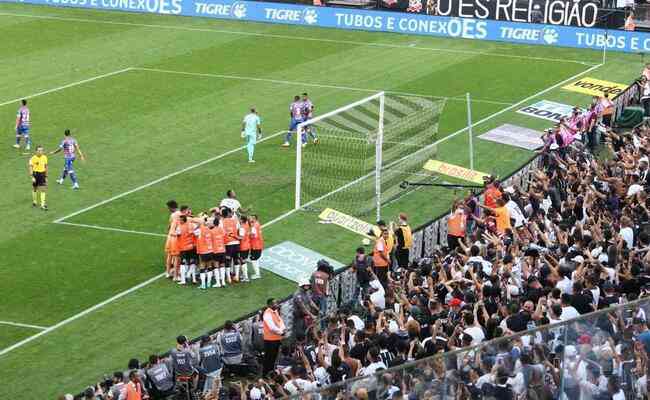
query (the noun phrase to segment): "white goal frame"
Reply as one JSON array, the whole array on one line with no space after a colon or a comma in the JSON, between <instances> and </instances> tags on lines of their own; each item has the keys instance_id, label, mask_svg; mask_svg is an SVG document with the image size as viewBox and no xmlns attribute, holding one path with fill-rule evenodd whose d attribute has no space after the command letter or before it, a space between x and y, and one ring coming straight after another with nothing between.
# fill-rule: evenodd
<instances>
[{"instance_id":1,"label":"white goal frame","mask_svg":"<svg viewBox=\"0 0 650 400\"><path fill-rule=\"evenodd\" d=\"M384 130L384 115L385 91L380 92L345 106L299 124L296 129L296 174L294 211L303 207L307 207L357 183L360 179L355 180L325 194L304 204L301 203L302 171L302 132L305 126L311 125L332 116L346 111L375 99L379 99L379 118L375 144L375 196L376 216L377 220L381 220L381 179L383 138Z\"/></svg>"}]
</instances>

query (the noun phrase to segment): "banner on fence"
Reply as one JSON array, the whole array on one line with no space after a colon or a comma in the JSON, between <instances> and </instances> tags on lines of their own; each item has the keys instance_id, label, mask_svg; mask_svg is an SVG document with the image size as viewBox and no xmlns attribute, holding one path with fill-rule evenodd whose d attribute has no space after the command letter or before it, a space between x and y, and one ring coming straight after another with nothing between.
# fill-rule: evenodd
<instances>
[{"instance_id":1,"label":"banner on fence","mask_svg":"<svg viewBox=\"0 0 650 400\"><path fill-rule=\"evenodd\" d=\"M489 176L489 174L469 169L437 160L429 160L422 168L428 171L438 173L482 185L484 182L483 177Z\"/></svg>"},{"instance_id":2,"label":"banner on fence","mask_svg":"<svg viewBox=\"0 0 650 400\"><path fill-rule=\"evenodd\" d=\"M594 96L602 96L608 93L611 98L623 92L628 86L628 85L586 77L585 77L562 87L562 89Z\"/></svg>"},{"instance_id":3,"label":"banner on fence","mask_svg":"<svg viewBox=\"0 0 650 400\"><path fill-rule=\"evenodd\" d=\"M636 31L607 31L602 29L566 26L534 24L525 22L496 21L487 19L465 18L329 7L315 7L292 4L224 0L25 0L0 0L0 2L25 3L69 7L189 16L310 26L332 28L399 33L465 39L502 41L514 43L561 46L578 48L603 49L636 53L650 50L650 34Z\"/></svg>"}]
</instances>

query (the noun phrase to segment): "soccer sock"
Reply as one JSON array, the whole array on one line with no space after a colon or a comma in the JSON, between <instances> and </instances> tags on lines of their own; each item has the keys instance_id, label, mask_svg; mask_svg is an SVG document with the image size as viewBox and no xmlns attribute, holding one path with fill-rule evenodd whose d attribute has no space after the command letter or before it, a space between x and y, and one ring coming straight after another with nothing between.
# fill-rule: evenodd
<instances>
[{"instance_id":1,"label":"soccer sock","mask_svg":"<svg viewBox=\"0 0 650 400\"><path fill-rule=\"evenodd\" d=\"M201 287L205 287L206 281L206 273L204 272L200 272L200 275Z\"/></svg>"},{"instance_id":2,"label":"soccer sock","mask_svg":"<svg viewBox=\"0 0 650 400\"><path fill-rule=\"evenodd\" d=\"M251 160L253 160L254 150L255 144L250 142L247 145L248 158L249 162Z\"/></svg>"},{"instance_id":3,"label":"soccer sock","mask_svg":"<svg viewBox=\"0 0 650 400\"><path fill-rule=\"evenodd\" d=\"M220 269L219 267L219 272L221 279L221 281L224 287L226 284L226 269L225 267L221 267Z\"/></svg>"},{"instance_id":4,"label":"soccer sock","mask_svg":"<svg viewBox=\"0 0 650 400\"><path fill-rule=\"evenodd\" d=\"M242 277L244 281L247 281L248 279L248 263L244 263L241 265L242 273Z\"/></svg>"},{"instance_id":5,"label":"soccer sock","mask_svg":"<svg viewBox=\"0 0 650 400\"><path fill-rule=\"evenodd\" d=\"M21 138L22 137L17 135L16 138L16 144L19 145L20 145Z\"/></svg>"},{"instance_id":6,"label":"soccer sock","mask_svg":"<svg viewBox=\"0 0 650 400\"><path fill-rule=\"evenodd\" d=\"M72 184L77 184L77 180L76 175L74 171L70 171L69 173L71 181L74 183Z\"/></svg>"},{"instance_id":7,"label":"soccer sock","mask_svg":"<svg viewBox=\"0 0 650 400\"><path fill-rule=\"evenodd\" d=\"M44 207L45 207L46 203L46 192L40 192L41 198L41 206Z\"/></svg>"},{"instance_id":8,"label":"soccer sock","mask_svg":"<svg viewBox=\"0 0 650 400\"><path fill-rule=\"evenodd\" d=\"M209 288L212 284L213 271L212 270L208 270L207 275L206 273L207 279L207 285Z\"/></svg>"},{"instance_id":9,"label":"soccer sock","mask_svg":"<svg viewBox=\"0 0 650 400\"><path fill-rule=\"evenodd\" d=\"M240 275L240 265L238 264L234 264L235 274L235 280L238 281L239 281Z\"/></svg>"},{"instance_id":10,"label":"soccer sock","mask_svg":"<svg viewBox=\"0 0 650 400\"><path fill-rule=\"evenodd\" d=\"M228 284L232 282L231 275L231 269L230 267L226 267L225 269L225 273Z\"/></svg>"},{"instance_id":11,"label":"soccer sock","mask_svg":"<svg viewBox=\"0 0 650 400\"><path fill-rule=\"evenodd\" d=\"M68 171L64 169L61 176L61 180L65 180L66 176L67 178L68 172Z\"/></svg>"},{"instance_id":12,"label":"soccer sock","mask_svg":"<svg viewBox=\"0 0 650 400\"><path fill-rule=\"evenodd\" d=\"M303 131L303 134L302 132L301 137L302 143L307 143L307 133Z\"/></svg>"},{"instance_id":13,"label":"soccer sock","mask_svg":"<svg viewBox=\"0 0 650 400\"><path fill-rule=\"evenodd\" d=\"M259 260L253 260L252 263L252 265L255 277L256 276L260 276Z\"/></svg>"},{"instance_id":14,"label":"soccer sock","mask_svg":"<svg viewBox=\"0 0 650 400\"><path fill-rule=\"evenodd\" d=\"M292 136L292 132L290 131L288 131L286 136L285 138L285 142L290 143L291 141Z\"/></svg>"},{"instance_id":15,"label":"soccer sock","mask_svg":"<svg viewBox=\"0 0 650 400\"><path fill-rule=\"evenodd\" d=\"M31 146L31 139L28 135L26 138L26 144L27 146Z\"/></svg>"},{"instance_id":16,"label":"soccer sock","mask_svg":"<svg viewBox=\"0 0 650 400\"><path fill-rule=\"evenodd\" d=\"M36 204L37 204L38 200L38 195L36 191L32 191L32 195L33 203Z\"/></svg>"},{"instance_id":17,"label":"soccer sock","mask_svg":"<svg viewBox=\"0 0 650 400\"><path fill-rule=\"evenodd\" d=\"M190 272L189 271L189 276L191 276L193 284L197 282L196 277L196 264L191 264L189 268Z\"/></svg>"},{"instance_id":18,"label":"soccer sock","mask_svg":"<svg viewBox=\"0 0 650 400\"><path fill-rule=\"evenodd\" d=\"M187 267L185 264L181 264L180 267L180 282L181 284L185 284L186 283L186 279Z\"/></svg>"}]
</instances>

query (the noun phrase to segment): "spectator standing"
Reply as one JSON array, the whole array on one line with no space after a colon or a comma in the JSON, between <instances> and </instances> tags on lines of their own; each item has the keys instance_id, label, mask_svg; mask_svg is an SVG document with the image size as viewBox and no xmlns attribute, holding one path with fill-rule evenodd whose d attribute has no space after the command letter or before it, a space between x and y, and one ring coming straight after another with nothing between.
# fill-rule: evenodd
<instances>
[{"instance_id":1,"label":"spectator standing","mask_svg":"<svg viewBox=\"0 0 650 400\"><path fill-rule=\"evenodd\" d=\"M399 268L407 268L409 263L410 254L410 250L412 247L412 233L411 228L408 223L408 216L404 213L400 213L399 216L398 226L394 229L394 234L396 241L395 257Z\"/></svg>"},{"instance_id":2,"label":"spectator standing","mask_svg":"<svg viewBox=\"0 0 650 400\"><path fill-rule=\"evenodd\" d=\"M447 221L447 241L449 250L456 250L459 246L459 242L464 239L466 232L466 223L467 219L465 214L465 210L462 202L458 200L453 203L452 212Z\"/></svg>"},{"instance_id":3,"label":"spectator standing","mask_svg":"<svg viewBox=\"0 0 650 400\"><path fill-rule=\"evenodd\" d=\"M318 307L318 316L320 320L320 326L321 330L325 330L327 322L325 317L327 313L329 290L329 283L333 270L330 264L325 260L319 260L317 264L317 270L312 275L310 280L312 291L312 300Z\"/></svg>"},{"instance_id":4,"label":"spectator standing","mask_svg":"<svg viewBox=\"0 0 650 400\"><path fill-rule=\"evenodd\" d=\"M263 314L264 346L263 375L266 375L274 369L274 366L280 345L286 330L285 324L279 313L279 306L276 300L272 298L267 300L267 307Z\"/></svg>"},{"instance_id":5,"label":"spectator standing","mask_svg":"<svg viewBox=\"0 0 650 400\"><path fill-rule=\"evenodd\" d=\"M318 315L318 306L313 302L310 294L311 284L310 280L305 278L301 278L298 283L298 288L293 297L293 330L294 336L302 334L316 322Z\"/></svg>"},{"instance_id":6,"label":"spectator standing","mask_svg":"<svg viewBox=\"0 0 650 400\"><path fill-rule=\"evenodd\" d=\"M385 226L381 232L380 237L376 239L373 254L373 266L374 272L385 289L388 287L388 273L390 265L390 252L388 247L389 231Z\"/></svg>"}]
</instances>

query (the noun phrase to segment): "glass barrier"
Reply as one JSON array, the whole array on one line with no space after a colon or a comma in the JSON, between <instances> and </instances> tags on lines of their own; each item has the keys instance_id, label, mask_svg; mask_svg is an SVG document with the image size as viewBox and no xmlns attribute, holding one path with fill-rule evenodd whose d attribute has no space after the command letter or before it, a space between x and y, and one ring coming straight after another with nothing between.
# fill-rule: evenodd
<instances>
[{"instance_id":1,"label":"glass barrier","mask_svg":"<svg viewBox=\"0 0 650 400\"><path fill-rule=\"evenodd\" d=\"M300 393L292 398L299 399L533 399L637 399L647 398L646 372L650 347L650 331L647 326L647 313L650 309L650 298L646 298L626 304L613 306L569 320L549 325L545 325L509 336L488 341L476 346L457 349L444 349L452 340L446 341L442 334L428 343L417 339L409 340L409 349L416 348L412 353L422 357L429 352L436 354L392 368L371 373L372 367L366 367L367 374L323 387L316 391Z\"/></svg>"}]
</instances>

